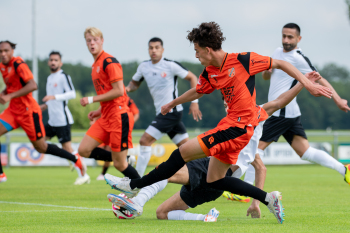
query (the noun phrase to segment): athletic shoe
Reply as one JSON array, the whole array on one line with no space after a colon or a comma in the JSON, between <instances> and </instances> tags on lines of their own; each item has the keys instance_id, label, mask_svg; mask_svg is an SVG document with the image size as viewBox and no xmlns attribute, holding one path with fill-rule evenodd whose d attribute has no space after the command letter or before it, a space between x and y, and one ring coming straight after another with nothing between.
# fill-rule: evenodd
<instances>
[{"instance_id":1,"label":"athletic shoe","mask_svg":"<svg viewBox=\"0 0 350 233\"><path fill-rule=\"evenodd\" d=\"M130 212L133 217L137 217L142 215L143 211L143 207L142 207L131 199L127 198L125 195L121 195L109 194L107 196L108 200L114 204L116 206L122 207L126 209Z\"/></svg>"},{"instance_id":2,"label":"athletic shoe","mask_svg":"<svg viewBox=\"0 0 350 233\"><path fill-rule=\"evenodd\" d=\"M90 182L90 176L87 174L86 174L82 177L78 177L75 182L74 185L82 185L86 183L87 184L91 183Z\"/></svg>"},{"instance_id":3,"label":"athletic shoe","mask_svg":"<svg viewBox=\"0 0 350 233\"><path fill-rule=\"evenodd\" d=\"M131 198L134 197L138 193L139 189L135 188L137 189L132 190L130 186L130 181L131 181L128 177L120 178L109 174L105 174L104 176L105 180L112 188L124 193L127 197Z\"/></svg>"},{"instance_id":4,"label":"athletic shoe","mask_svg":"<svg viewBox=\"0 0 350 233\"><path fill-rule=\"evenodd\" d=\"M346 165L345 164L345 168L346 170L344 179L346 183L347 182L350 186L350 164Z\"/></svg>"},{"instance_id":5,"label":"athletic shoe","mask_svg":"<svg viewBox=\"0 0 350 233\"><path fill-rule=\"evenodd\" d=\"M5 173L1 173L3 174L0 174L0 183L5 182L7 181L7 177L6 177Z\"/></svg>"},{"instance_id":6,"label":"athletic shoe","mask_svg":"<svg viewBox=\"0 0 350 233\"><path fill-rule=\"evenodd\" d=\"M104 180L104 176L105 175L101 174L95 179L98 180Z\"/></svg>"},{"instance_id":7,"label":"athletic shoe","mask_svg":"<svg viewBox=\"0 0 350 233\"><path fill-rule=\"evenodd\" d=\"M283 217L285 217L285 214L283 213L284 209L282 205L282 195L281 193L277 191L273 191L273 192L267 194L268 196L269 202L267 206L270 211L270 212L274 214L278 222L282 224L284 220Z\"/></svg>"},{"instance_id":8,"label":"athletic shoe","mask_svg":"<svg viewBox=\"0 0 350 233\"><path fill-rule=\"evenodd\" d=\"M134 155L127 155L127 160L128 164L130 164L133 168L136 164L136 159Z\"/></svg>"},{"instance_id":9,"label":"athletic shoe","mask_svg":"<svg viewBox=\"0 0 350 233\"><path fill-rule=\"evenodd\" d=\"M77 172L81 174L81 176L84 176L86 174L87 168L87 167L83 161L82 157L77 153L75 155L77 159L77 160L74 165L74 166L77 171Z\"/></svg>"},{"instance_id":10,"label":"athletic shoe","mask_svg":"<svg viewBox=\"0 0 350 233\"><path fill-rule=\"evenodd\" d=\"M250 202L250 197L238 195L237 194L233 194L227 191L224 191L222 195L224 197L228 199L228 200L242 202L246 203Z\"/></svg>"},{"instance_id":11,"label":"athletic shoe","mask_svg":"<svg viewBox=\"0 0 350 233\"><path fill-rule=\"evenodd\" d=\"M216 222L219 215L220 211L216 210L216 208L212 208L207 215L206 215L204 220L202 221L207 222Z\"/></svg>"},{"instance_id":12,"label":"athletic shoe","mask_svg":"<svg viewBox=\"0 0 350 233\"><path fill-rule=\"evenodd\" d=\"M134 219L135 217L126 209L122 207L117 206L112 203L112 209L115 216L120 219Z\"/></svg>"}]
</instances>

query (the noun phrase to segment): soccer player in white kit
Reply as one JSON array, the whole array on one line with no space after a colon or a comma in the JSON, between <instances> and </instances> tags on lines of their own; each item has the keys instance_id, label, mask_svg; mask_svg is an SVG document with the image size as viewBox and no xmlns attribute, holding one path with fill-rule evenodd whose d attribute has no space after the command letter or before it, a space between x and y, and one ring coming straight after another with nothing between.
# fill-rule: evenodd
<instances>
[{"instance_id":1,"label":"soccer player in white kit","mask_svg":"<svg viewBox=\"0 0 350 233\"><path fill-rule=\"evenodd\" d=\"M286 107L275 112L264 124L262 137L260 138L258 153L263 158L265 148L269 146L273 141L277 141L282 134L284 137L301 159L309 161L336 170L343 176L345 181L350 184L350 165L345 166L341 163L325 152L314 148L309 145L305 132L300 119L301 113L295 97ZM317 69L311 63L309 59L302 53L301 49L297 46L301 39L300 32L300 27L294 23L287 23L282 30L282 41L283 47L277 48L273 54L272 58L286 61L290 63L304 74ZM270 85L268 97L268 101L274 100L282 93L292 88L298 82L281 70L264 71L262 74L264 80L270 80ZM340 110L347 112L350 108L347 104L347 100L341 99L329 82L322 77L318 82L322 85L331 89L333 93L333 100ZM245 181L252 184L254 181L254 168L250 167L246 173L250 174Z\"/></svg>"},{"instance_id":2,"label":"soccer player in white kit","mask_svg":"<svg viewBox=\"0 0 350 233\"><path fill-rule=\"evenodd\" d=\"M48 110L49 119L47 124L45 124L46 140L49 140L53 137L57 136L58 140L61 144L63 149L71 153L75 154L71 144L71 125L74 123L72 115L68 107L68 100L76 98L76 93L70 76L65 73L61 68L63 64L61 54L57 51L52 51L49 56L48 65L51 72L47 79L46 88L46 96L42 100L46 104L40 104L41 111ZM90 178L87 173L83 176L78 172L79 176L75 183L77 185L89 182Z\"/></svg>"},{"instance_id":3,"label":"soccer player in white kit","mask_svg":"<svg viewBox=\"0 0 350 233\"><path fill-rule=\"evenodd\" d=\"M160 113L162 106L178 97L177 78L185 79L190 82L191 88L195 87L197 83L197 77L185 68L179 63L175 61L169 60L163 57L164 48L163 47L163 41L159 38L155 37L149 40L149 54L151 58L150 60L142 62L138 67L137 71L132 78L126 89L127 92L132 92L138 89L142 81L145 80L148 86L150 92L153 99L157 115L140 139L140 153L137 160L136 171L142 176L144 173L151 156L151 146L155 141L160 139L166 133L178 147L188 141L188 135L182 120L181 122L183 108L182 105L178 105L173 109L171 113L165 116ZM197 121L203 117L199 109L198 100L196 100L191 102L190 113L196 121Z\"/></svg>"}]
</instances>

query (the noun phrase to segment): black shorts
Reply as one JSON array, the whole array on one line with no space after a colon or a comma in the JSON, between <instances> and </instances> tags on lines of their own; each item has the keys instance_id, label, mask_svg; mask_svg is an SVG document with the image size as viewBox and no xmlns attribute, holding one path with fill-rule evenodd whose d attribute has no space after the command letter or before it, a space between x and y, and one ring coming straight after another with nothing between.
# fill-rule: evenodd
<instances>
[{"instance_id":1,"label":"black shorts","mask_svg":"<svg viewBox=\"0 0 350 233\"><path fill-rule=\"evenodd\" d=\"M70 131L71 125L68 124L68 125L60 127L55 127L51 126L48 124L45 125L46 136L50 138L57 136L58 140L61 144L67 142L71 141L71 129Z\"/></svg>"},{"instance_id":2,"label":"black shorts","mask_svg":"<svg viewBox=\"0 0 350 233\"><path fill-rule=\"evenodd\" d=\"M220 190L209 188L206 182L207 172L208 172L209 158L203 158L201 159L194 160L186 164L188 169L189 174L189 178L190 184L182 186L180 193L181 198L189 207L194 208L198 205L200 205L204 203L213 201L220 197L225 190ZM231 177L232 173L230 168L226 175Z\"/></svg>"},{"instance_id":3,"label":"black shorts","mask_svg":"<svg viewBox=\"0 0 350 233\"><path fill-rule=\"evenodd\" d=\"M303 125L302 127L300 116L296 118L288 118L271 116L264 124L263 129L262 137L261 137L260 141L269 142L273 141L277 142L280 136L283 135L283 136L289 144L291 144L293 139L293 136L296 135L301 136L307 139Z\"/></svg>"},{"instance_id":4,"label":"black shorts","mask_svg":"<svg viewBox=\"0 0 350 233\"><path fill-rule=\"evenodd\" d=\"M166 133L171 139L177 134L184 134L187 132L185 127L182 121L181 122L183 112L174 110L172 113L165 114L167 115L158 114L152 122L151 125L157 129L162 133Z\"/></svg>"}]
</instances>

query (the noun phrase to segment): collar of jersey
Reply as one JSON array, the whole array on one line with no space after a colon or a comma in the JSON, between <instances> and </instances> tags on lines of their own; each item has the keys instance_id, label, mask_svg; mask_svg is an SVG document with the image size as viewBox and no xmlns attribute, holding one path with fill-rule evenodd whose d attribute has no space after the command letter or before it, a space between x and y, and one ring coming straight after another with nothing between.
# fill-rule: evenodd
<instances>
[{"instance_id":1,"label":"collar of jersey","mask_svg":"<svg viewBox=\"0 0 350 233\"><path fill-rule=\"evenodd\" d=\"M156 66L160 64L164 59L163 55L162 58L159 60L160 61L155 64L154 65L150 59L150 64L154 66Z\"/></svg>"},{"instance_id":2,"label":"collar of jersey","mask_svg":"<svg viewBox=\"0 0 350 233\"><path fill-rule=\"evenodd\" d=\"M100 54L99 54L97 58L94 62L94 65L96 63L104 52L104 50L102 50Z\"/></svg>"}]
</instances>

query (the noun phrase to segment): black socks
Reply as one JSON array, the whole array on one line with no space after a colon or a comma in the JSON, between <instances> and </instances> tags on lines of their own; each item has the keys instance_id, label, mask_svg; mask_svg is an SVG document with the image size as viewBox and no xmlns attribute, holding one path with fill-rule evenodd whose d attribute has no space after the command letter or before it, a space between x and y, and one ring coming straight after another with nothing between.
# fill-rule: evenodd
<instances>
[{"instance_id":1,"label":"black socks","mask_svg":"<svg viewBox=\"0 0 350 233\"><path fill-rule=\"evenodd\" d=\"M89 158L92 158L96 160L108 161L111 162L112 160L112 156L111 152L108 151L104 149L97 147L94 149L93 149L91 153Z\"/></svg>"},{"instance_id":2,"label":"black socks","mask_svg":"<svg viewBox=\"0 0 350 233\"><path fill-rule=\"evenodd\" d=\"M124 176L131 178L129 179L135 179L140 178L139 174L138 173L134 167L132 167L129 163L128 166L124 171L120 171L124 174Z\"/></svg>"},{"instance_id":3,"label":"black socks","mask_svg":"<svg viewBox=\"0 0 350 233\"><path fill-rule=\"evenodd\" d=\"M131 180L130 186L132 189L137 188L141 188L145 187L162 180L170 178L172 176L186 164L181 155L179 151L179 149L176 149L171 155L169 159L165 162L162 163L153 170L147 175L143 176L142 178L138 179Z\"/></svg>"},{"instance_id":4,"label":"black socks","mask_svg":"<svg viewBox=\"0 0 350 233\"><path fill-rule=\"evenodd\" d=\"M76 163L77 159L76 156L68 152L67 151L60 148L53 144L48 144L47 151L44 153L54 155L59 157L67 159L73 162L74 163Z\"/></svg>"},{"instance_id":5,"label":"black socks","mask_svg":"<svg viewBox=\"0 0 350 233\"><path fill-rule=\"evenodd\" d=\"M0 157L0 174L4 173L3 172L2 164L1 163L1 154ZM1 149L1 142L0 144L0 151Z\"/></svg>"},{"instance_id":6,"label":"black socks","mask_svg":"<svg viewBox=\"0 0 350 233\"><path fill-rule=\"evenodd\" d=\"M265 200L267 193L264 191L239 179L238 178L230 177L226 176L226 177L211 183L207 183L209 187L215 189L228 191L235 194L247 196L251 197L257 200L258 200L266 205L269 203L265 201Z\"/></svg>"},{"instance_id":7,"label":"black socks","mask_svg":"<svg viewBox=\"0 0 350 233\"><path fill-rule=\"evenodd\" d=\"M106 174L109 167L110 166L107 167L103 166L102 171L102 173L100 174L105 175Z\"/></svg>"}]
</instances>

